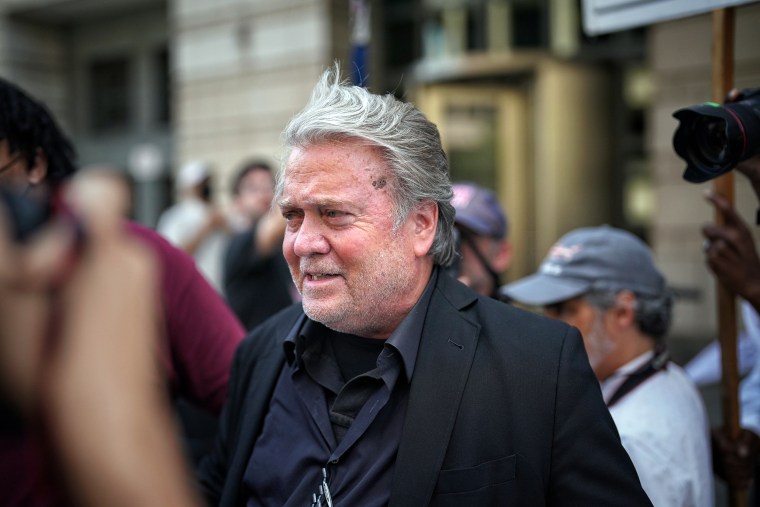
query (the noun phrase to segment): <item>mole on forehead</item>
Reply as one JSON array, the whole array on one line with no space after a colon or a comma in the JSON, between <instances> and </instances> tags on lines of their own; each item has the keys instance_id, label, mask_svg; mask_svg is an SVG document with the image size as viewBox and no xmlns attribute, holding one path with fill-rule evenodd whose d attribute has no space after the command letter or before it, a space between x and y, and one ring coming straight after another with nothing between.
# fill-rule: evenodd
<instances>
[{"instance_id":1,"label":"mole on forehead","mask_svg":"<svg viewBox=\"0 0 760 507\"><path fill-rule=\"evenodd\" d=\"M386 177L382 176L381 177L375 178L372 179L372 186L377 189L381 189L385 187L387 183Z\"/></svg>"}]
</instances>

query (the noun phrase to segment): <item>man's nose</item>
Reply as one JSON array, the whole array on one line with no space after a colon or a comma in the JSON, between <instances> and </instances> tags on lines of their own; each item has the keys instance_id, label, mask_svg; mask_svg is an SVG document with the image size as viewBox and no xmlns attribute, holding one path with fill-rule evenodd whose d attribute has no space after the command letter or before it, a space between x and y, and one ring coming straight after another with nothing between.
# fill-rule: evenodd
<instances>
[{"instance_id":1,"label":"man's nose","mask_svg":"<svg viewBox=\"0 0 760 507\"><path fill-rule=\"evenodd\" d=\"M319 220L309 217L305 217L295 236L293 246L295 254L300 257L307 257L317 254L327 254L330 250L330 245L328 240L325 235L323 226L319 222Z\"/></svg>"}]
</instances>

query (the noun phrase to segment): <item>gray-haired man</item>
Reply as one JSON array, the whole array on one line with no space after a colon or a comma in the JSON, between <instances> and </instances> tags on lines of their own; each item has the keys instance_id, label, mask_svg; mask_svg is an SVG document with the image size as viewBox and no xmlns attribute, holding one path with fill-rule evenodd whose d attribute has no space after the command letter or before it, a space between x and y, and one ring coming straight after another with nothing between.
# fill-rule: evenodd
<instances>
[{"instance_id":1,"label":"gray-haired man","mask_svg":"<svg viewBox=\"0 0 760 507\"><path fill-rule=\"evenodd\" d=\"M303 506L310 505L375 506L595 505L640 506L650 504L623 449L587 361L579 334L569 326L524 312L477 294L440 271L454 257L452 193L447 164L436 127L411 105L342 83L335 73L327 72L318 83L306 108L293 118L283 134L288 151L274 197L287 221L283 250L303 302L263 322L238 350L216 452L201 466L201 485L210 503L226 506Z\"/></svg>"},{"instance_id":2,"label":"gray-haired man","mask_svg":"<svg viewBox=\"0 0 760 507\"><path fill-rule=\"evenodd\" d=\"M696 389L680 367L668 361L664 340L671 319L671 297L666 288L665 279L654 264L650 250L643 242L628 232L606 226L576 229L563 237L552 247L537 273L501 288L505 296L522 303L544 307L546 314L575 326L581 331L592 368L601 383L604 398L616 423L624 445L635 465L644 488L655 506L713 506L713 495L708 423L702 401Z\"/></svg>"}]
</instances>

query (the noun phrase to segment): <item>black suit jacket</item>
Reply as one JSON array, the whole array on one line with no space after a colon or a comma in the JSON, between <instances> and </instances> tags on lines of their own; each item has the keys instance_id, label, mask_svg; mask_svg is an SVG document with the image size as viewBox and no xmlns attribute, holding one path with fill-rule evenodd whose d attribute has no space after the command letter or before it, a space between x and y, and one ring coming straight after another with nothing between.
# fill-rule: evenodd
<instances>
[{"instance_id":1,"label":"black suit jacket","mask_svg":"<svg viewBox=\"0 0 760 507\"><path fill-rule=\"evenodd\" d=\"M448 276L440 275L428 309L410 389L408 407L396 461L390 503L391 507L448 506L645 506L652 505L641 488L634 468L622 445L588 361L577 329L479 296ZM233 365L227 402L222 414L216 448L199 469L201 487L210 504L227 507L245 505L242 479L269 405L269 401L284 360L282 341L304 317L300 306L292 306L261 325L240 346Z\"/></svg>"}]
</instances>

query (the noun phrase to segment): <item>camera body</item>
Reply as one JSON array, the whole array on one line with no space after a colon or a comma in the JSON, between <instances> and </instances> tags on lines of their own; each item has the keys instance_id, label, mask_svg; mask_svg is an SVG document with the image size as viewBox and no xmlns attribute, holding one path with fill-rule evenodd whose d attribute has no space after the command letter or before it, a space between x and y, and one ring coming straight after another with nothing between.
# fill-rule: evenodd
<instances>
[{"instance_id":1,"label":"camera body","mask_svg":"<svg viewBox=\"0 0 760 507\"><path fill-rule=\"evenodd\" d=\"M673 115L680 122L673 139L673 145L676 153L688 164L682 178L693 183L701 183L712 179L732 170L736 165L760 152L760 88L742 90L742 98L738 101L722 105L709 102L677 110Z\"/></svg>"}]
</instances>

